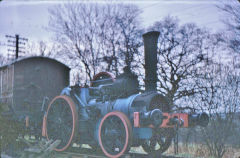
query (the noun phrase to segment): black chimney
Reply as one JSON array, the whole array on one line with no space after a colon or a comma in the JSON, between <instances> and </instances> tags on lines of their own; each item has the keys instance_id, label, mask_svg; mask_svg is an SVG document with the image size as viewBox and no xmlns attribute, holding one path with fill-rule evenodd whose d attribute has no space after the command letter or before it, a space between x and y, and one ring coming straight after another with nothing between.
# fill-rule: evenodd
<instances>
[{"instance_id":1,"label":"black chimney","mask_svg":"<svg viewBox=\"0 0 240 158\"><path fill-rule=\"evenodd\" d=\"M158 38L160 33L156 31L150 31L152 32L148 32L144 34L143 35L144 46L145 62L145 91L156 91L157 83L157 44Z\"/></svg>"}]
</instances>

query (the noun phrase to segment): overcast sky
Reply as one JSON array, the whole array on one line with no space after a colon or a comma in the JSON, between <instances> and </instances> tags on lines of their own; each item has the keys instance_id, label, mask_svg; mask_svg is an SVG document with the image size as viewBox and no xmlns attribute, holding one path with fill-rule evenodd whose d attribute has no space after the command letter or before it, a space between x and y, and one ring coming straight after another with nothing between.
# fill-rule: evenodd
<instances>
[{"instance_id":1,"label":"overcast sky","mask_svg":"<svg viewBox=\"0 0 240 158\"><path fill-rule=\"evenodd\" d=\"M0 4L0 52L6 52L6 46L3 45L7 43L6 35L12 35L19 34L20 36L28 38L30 42L33 41L48 41L52 38L52 34L46 30L48 23L48 15L49 17L48 9L62 3L66 3L66 1L60 0L24 0L3 0ZM133 3L139 6L139 8L143 10L142 17L142 24L146 27L150 25L168 15L177 16L180 20L181 23L192 22L196 23L202 27L206 27L214 31L224 30L225 26L222 21L227 16L215 6L220 4L219 0L156 0L154 1L144 0L124 1L122 2L129 3ZM97 2L106 3L103 1L94 1Z\"/></svg>"}]
</instances>

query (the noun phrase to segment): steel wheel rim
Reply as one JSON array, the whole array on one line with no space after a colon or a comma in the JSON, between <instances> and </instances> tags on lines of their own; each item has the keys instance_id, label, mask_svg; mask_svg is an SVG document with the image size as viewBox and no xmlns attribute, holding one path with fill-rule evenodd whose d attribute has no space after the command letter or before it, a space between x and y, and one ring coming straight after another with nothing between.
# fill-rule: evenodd
<instances>
[{"instance_id":1,"label":"steel wheel rim","mask_svg":"<svg viewBox=\"0 0 240 158\"><path fill-rule=\"evenodd\" d=\"M130 122L126 116L123 113L119 112L111 112L104 116L104 117L101 121L99 128L99 143L101 148L105 155L111 158L114 158L122 156L128 149L130 149L131 144L132 132Z\"/></svg>"},{"instance_id":2,"label":"steel wheel rim","mask_svg":"<svg viewBox=\"0 0 240 158\"><path fill-rule=\"evenodd\" d=\"M57 140L57 139L61 140L60 144L54 149L57 151L63 151L67 149L70 145L72 142L75 132L77 117L76 109L74 104L70 97L64 96L58 96L53 99L49 105L46 116L46 136L48 140Z\"/></svg>"}]
</instances>

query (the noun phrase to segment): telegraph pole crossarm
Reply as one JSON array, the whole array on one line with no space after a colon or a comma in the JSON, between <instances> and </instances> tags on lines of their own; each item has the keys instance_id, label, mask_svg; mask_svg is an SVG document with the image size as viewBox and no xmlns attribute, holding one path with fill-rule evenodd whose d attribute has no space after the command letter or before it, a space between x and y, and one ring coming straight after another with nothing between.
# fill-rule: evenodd
<instances>
[{"instance_id":1,"label":"telegraph pole crossarm","mask_svg":"<svg viewBox=\"0 0 240 158\"><path fill-rule=\"evenodd\" d=\"M22 51L26 48L24 47L26 43L29 40L26 38L20 37L19 33L18 35L17 33L15 36L7 35L4 36L10 40L6 41L9 43L8 47L12 48L16 48L14 49L8 49L9 52L15 52L15 59L18 59L19 55L19 53L24 53L24 51ZM8 56L10 56L9 54ZM12 40L13 39L15 40Z\"/></svg>"}]
</instances>

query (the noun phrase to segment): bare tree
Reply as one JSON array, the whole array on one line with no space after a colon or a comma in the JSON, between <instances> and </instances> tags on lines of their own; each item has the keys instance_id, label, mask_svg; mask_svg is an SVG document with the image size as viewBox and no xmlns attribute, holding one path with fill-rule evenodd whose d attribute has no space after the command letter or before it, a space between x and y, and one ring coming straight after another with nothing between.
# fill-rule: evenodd
<instances>
[{"instance_id":1,"label":"bare tree","mask_svg":"<svg viewBox=\"0 0 240 158\"><path fill-rule=\"evenodd\" d=\"M229 1L224 1L223 6L218 6L228 15L226 19L224 19L225 23L228 27L228 35L226 39L229 45L229 47L232 51L236 53L240 53L240 5L239 1L235 0L227 0Z\"/></svg>"},{"instance_id":2,"label":"bare tree","mask_svg":"<svg viewBox=\"0 0 240 158\"><path fill-rule=\"evenodd\" d=\"M211 119L209 124L206 128L201 128L202 140L206 145L208 149L211 156L218 158L222 158L226 151L227 151L227 147L231 145L230 138L232 137L236 139L239 131L237 133L237 125L235 121L236 119L236 112L239 108L240 98L240 79L239 74L237 74L232 65L228 66L225 66L221 64L215 64L209 66L202 70L205 74L204 78L199 78L199 84L208 88L195 96L192 103L198 105L201 110L208 111Z\"/></svg>"},{"instance_id":3,"label":"bare tree","mask_svg":"<svg viewBox=\"0 0 240 158\"><path fill-rule=\"evenodd\" d=\"M37 42L32 42L28 43L26 50L25 56L42 56L47 57L58 58L58 54L61 50L61 46L58 44L53 42L39 41Z\"/></svg>"},{"instance_id":4,"label":"bare tree","mask_svg":"<svg viewBox=\"0 0 240 158\"><path fill-rule=\"evenodd\" d=\"M213 36L209 32L205 30L200 28L193 24L186 24L179 26L178 20L172 17L167 17L163 20L155 23L149 30L156 30L160 32L158 54L158 83L159 85L158 90L168 98L169 102L169 110L171 110L175 104L178 109L177 101L182 98L191 96L201 91L205 87L200 87L196 85L196 80L201 74L198 70L199 68L204 66L207 61L210 61L210 54L215 51L215 48L220 41L213 40ZM215 41L215 43L212 42Z\"/></svg>"},{"instance_id":5,"label":"bare tree","mask_svg":"<svg viewBox=\"0 0 240 158\"><path fill-rule=\"evenodd\" d=\"M142 45L142 39L141 34L142 36L143 31L140 27L140 23L138 19L139 13L140 15L140 10L136 6L132 5L114 5L110 4L112 5L108 5L107 10L108 13L105 21L105 25L107 30L104 31L104 35L102 40L105 42L105 50L106 52L104 58L108 65L107 70L109 71L113 70L117 76L119 74L118 70L123 64L131 68L138 66L134 62L134 56L140 54L139 49Z\"/></svg>"},{"instance_id":6,"label":"bare tree","mask_svg":"<svg viewBox=\"0 0 240 158\"><path fill-rule=\"evenodd\" d=\"M59 6L58 6L51 10L50 11L51 18L50 23L50 27L56 34L56 38L57 42L61 43L63 48L63 52L62 56L67 57L70 61L72 67L84 67L86 73L90 79L96 72L99 66L98 62L101 54L101 44L98 35L101 33L100 30L103 20L103 14L101 9L95 4L90 5L83 3L78 3L76 4L71 3Z\"/></svg>"},{"instance_id":7,"label":"bare tree","mask_svg":"<svg viewBox=\"0 0 240 158\"><path fill-rule=\"evenodd\" d=\"M139 23L136 19L136 18L139 14L139 9L133 6L125 6L125 12L121 12L121 14L116 17L116 22L118 25L121 32L121 37L119 41L121 46L120 49L120 56L124 61L125 65L129 67L129 68L133 67L134 55L138 55L139 53L139 47L141 47L143 45L142 40L142 36L143 32L144 31L139 28Z\"/></svg>"},{"instance_id":8,"label":"bare tree","mask_svg":"<svg viewBox=\"0 0 240 158\"><path fill-rule=\"evenodd\" d=\"M130 5L110 4L102 5L104 4L82 3L69 3L64 5L58 6L50 11L51 18L50 19L50 29L55 32L57 41L62 45L62 56L69 60L71 67L73 67L84 70L85 74L87 74L86 79L91 79L97 72L106 70L113 71L118 74L120 63L124 65L124 61L128 61L125 64L130 64L132 61L132 54L136 53L137 49L140 45L136 37L139 36L139 31L137 23L138 13L137 15L138 9L134 6ZM120 58L120 53L124 54L124 58Z\"/></svg>"}]
</instances>

